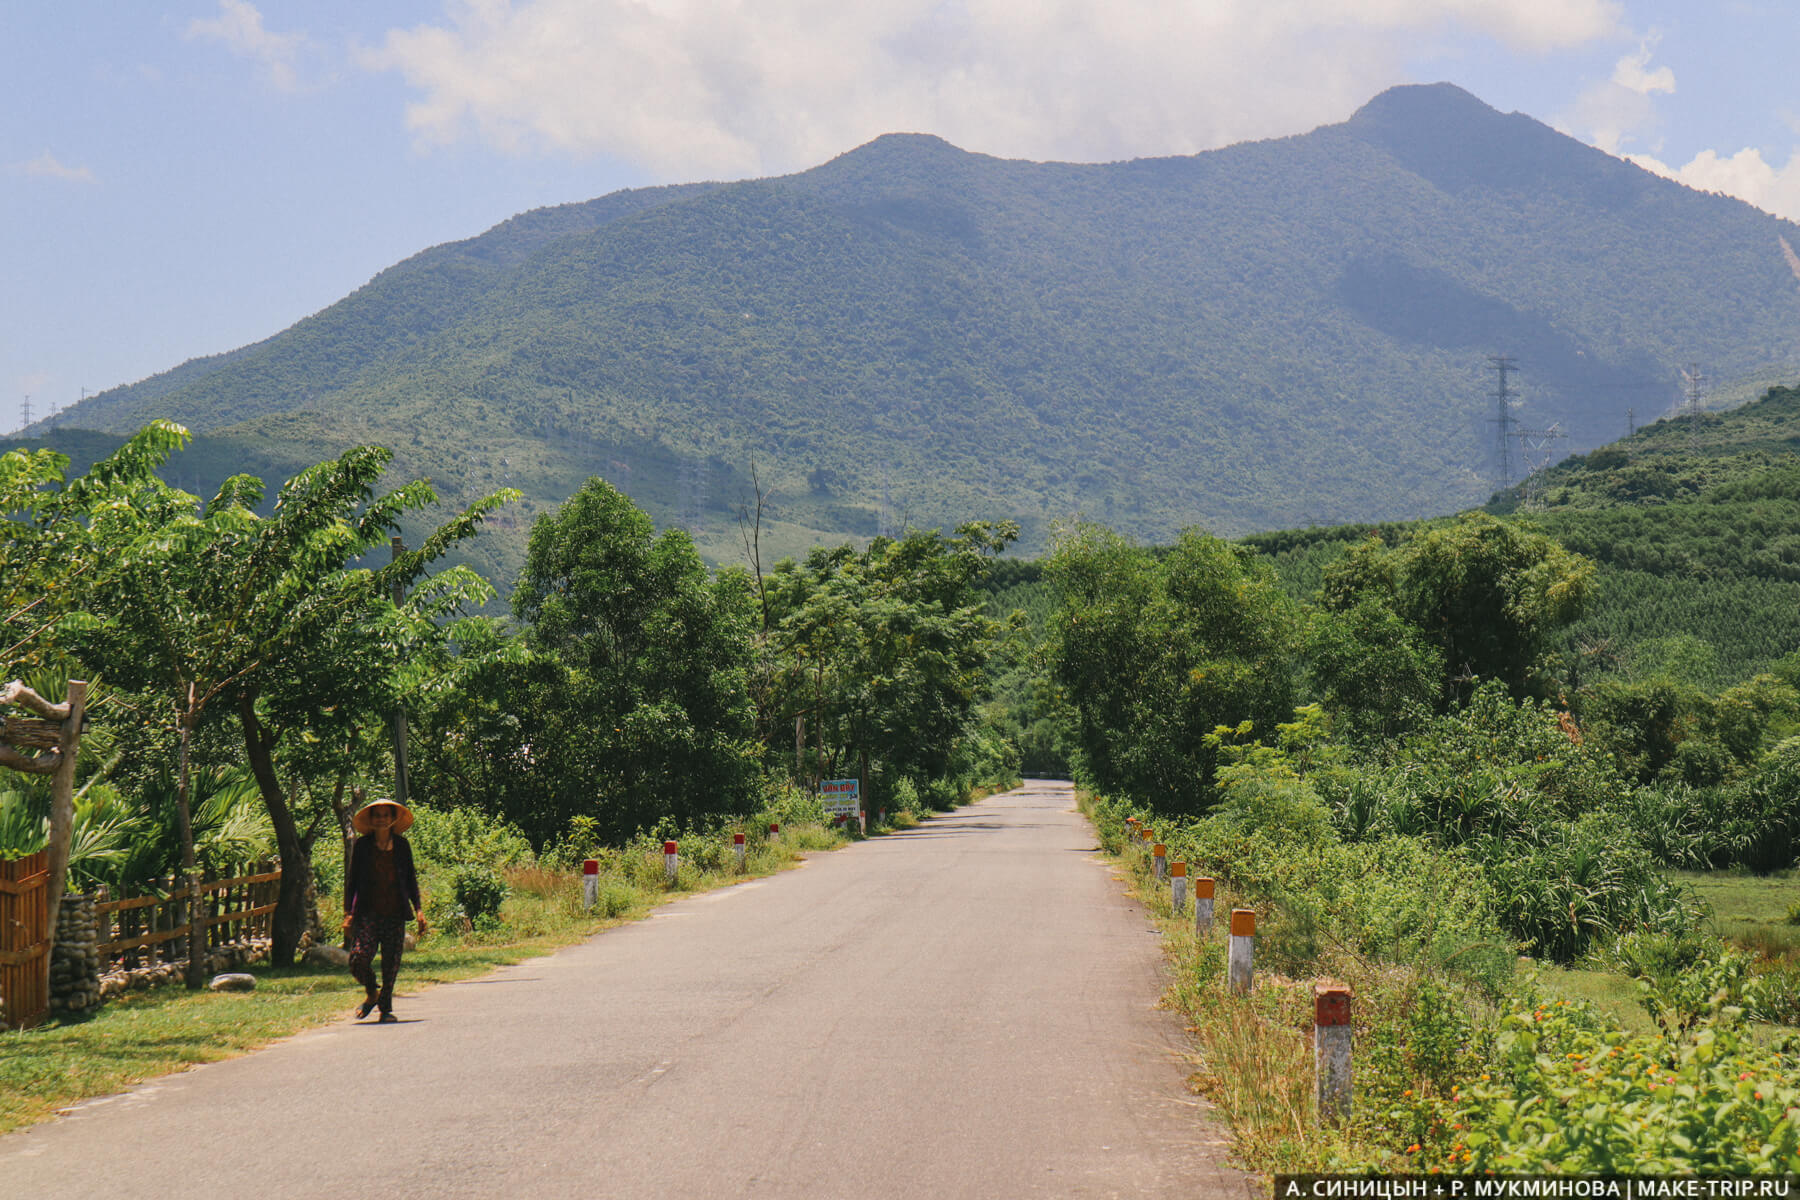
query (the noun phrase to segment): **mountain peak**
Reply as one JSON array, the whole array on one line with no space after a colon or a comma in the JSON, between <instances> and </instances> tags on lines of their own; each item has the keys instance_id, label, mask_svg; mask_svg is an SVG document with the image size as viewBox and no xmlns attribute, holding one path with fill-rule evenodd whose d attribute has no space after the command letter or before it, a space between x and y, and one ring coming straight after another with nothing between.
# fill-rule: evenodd
<instances>
[{"instance_id":1,"label":"mountain peak","mask_svg":"<svg viewBox=\"0 0 1800 1200\"><path fill-rule=\"evenodd\" d=\"M1521 113L1503 114L1454 84L1437 83L1391 87L1370 100L1341 127L1352 135L1382 147L1400 163L1448 193L1460 193L1472 188L1509 192L1557 192L1577 194L1613 210L1635 202L1653 182L1645 173Z\"/></svg>"},{"instance_id":2,"label":"mountain peak","mask_svg":"<svg viewBox=\"0 0 1800 1200\"><path fill-rule=\"evenodd\" d=\"M1349 126L1406 127L1454 122L1463 124L1490 120L1502 115L1474 95L1451 83L1439 82L1431 84L1400 85L1386 89L1362 106L1349 120Z\"/></svg>"}]
</instances>

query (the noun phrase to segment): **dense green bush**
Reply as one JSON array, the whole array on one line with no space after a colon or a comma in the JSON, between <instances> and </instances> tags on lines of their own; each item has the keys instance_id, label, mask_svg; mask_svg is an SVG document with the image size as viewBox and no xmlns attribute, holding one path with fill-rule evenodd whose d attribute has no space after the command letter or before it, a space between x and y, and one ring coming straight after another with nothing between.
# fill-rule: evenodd
<instances>
[{"instance_id":1,"label":"dense green bush","mask_svg":"<svg viewBox=\"0 0 1800 1200\"><path fill-rule=\"evenodd\" d=\"M1463 1085L1453 1124L1464 1132L1443 1153L1420 1158L1460 1172L1517 1171L1581 1174L1792 1174L1800 1171L1800 1059L1792 1048L1758 1047L1736 1009L1723 1009L1686 1030L1639 1037L1616 1031L1585 1006L1541 1002L1516 1004L1500 1021L1491 1070Z\"/></svg>"},{"instance_id":2,"label":"dense green bush","mask_svg":"<svg viewBox=\"0 0 1800 1200\"><path fill-rule=\"evenodd\" d=\"M455 868L450 877L450 886L457 905L473 930L479 932L490 930L500 925L500 908L510 891L505 882L493 868L478 863L463 863Z\"/></svg>"}]
</instances>

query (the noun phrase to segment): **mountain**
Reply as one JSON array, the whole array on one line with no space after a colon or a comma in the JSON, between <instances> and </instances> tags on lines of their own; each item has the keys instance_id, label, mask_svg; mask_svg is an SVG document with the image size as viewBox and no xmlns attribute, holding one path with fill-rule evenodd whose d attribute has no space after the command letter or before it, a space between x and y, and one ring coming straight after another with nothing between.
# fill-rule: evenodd
<instances>
[{"instance_id":1,"label":"mountain","mask_svg":"<svg viewBox=\"0 0 1800 1200\"><path fill-rule=\"evenodd\" d=\"M740 559L733 514L758 477L768 495L764 548L977 518L1019 518L1026 548L1042 546L1054 521L1077 512L1153 541L1194 523L1227 535L1320 522L1409 518L1478 504L1496 487L1492 354L1514 356L1521 427L1560 426L1565 451L1599 446L1678 403L1683 365L1697 360L1713 378L1800 378L1800 292L1782 242L1800 246L1800 228L1724 196L1697 193L1443 84L1385 91L1341 125L1185 157L1087 165L999 160L917 134L887 135L811 170L780 178L635 190L518 216L475 238L422 251L334 305L265 341L86 399L57 422L121 435L159 415L201 431L209 460L305 464L359 440L392 446L398 474L431 477L452 501L510 482L528 494L491 552L503 575L532 516L599 472L665 523L686 523L714 559Z\"/></svg>"}]
</instances>

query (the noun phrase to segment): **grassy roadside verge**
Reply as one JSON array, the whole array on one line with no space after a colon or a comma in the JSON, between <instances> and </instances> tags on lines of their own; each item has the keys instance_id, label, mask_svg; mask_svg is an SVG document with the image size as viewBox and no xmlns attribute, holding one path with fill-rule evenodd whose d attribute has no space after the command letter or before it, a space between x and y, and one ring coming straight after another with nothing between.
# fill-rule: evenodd
<instances>
[{"instance_id":1,"label":"grassy roadside verge","mask_svg":"<svg viewBox=\"0 0 1800 1200\"><path fill-rule=\"evenodd\" d=\"M51 1022L32 1030L0 1032L0 1135L35 1124L80 1101L112 1094L159 1075L243 1054L305 1030L344 1020L361 992L344 969L302 965L278 970L263 964L245 968L258 979L253 993L190 992L175 986L128 993L109 1002L91 1017ZM647 881L661 871L660 857L623 875L604 878L602 900L593 914L582 909L580 878L531 867L507 874L511 890L499 929L478 933L432 932L405 959L400 984L402 995L415 994L433 985L470 978L578 942L607 928L640 918L667 901L791 869L805 852L841 848L849 839L824 828L798 826L785 829L779 846L756 842L743 872L697 870L684 863L676 890Z\"/></svg>"},{"instance_id":2,"label":"grassy roadside verge","mask_svg":"<svg viewBox=\"0 0 1800 1200\"><path fill-rule=\"evenodd\" d=\"M1116 817L1088 806L1102 840L1134 892L1160 923L1171 976L1164 1003L1182 1013L1194 1041L1194 1089L1209 1098L1229 1125L1237 1164L1262 1175L1325 1171L1435 1173L1800 1173L1800 1030L1744 1018L1756 990L1743 979L1683 976L1672 990L1646 992L1677 1004L1652 1021L1641 1004L1627 1021L1619 984L1638 995L1636 982L1604 972L1538 968L1526 961L1508 979L1472 980L1445 969L1358 953L1323 929L1301 928L1283 901L1239 895L1222 879L1211 933L1195 935L1191 914L1173 915L1165 884L1152 879L1147 849L1121 836ZM1355 995L1355 1093L1352 1119L1321 1128L1313 1097L1312 984L1328 976L1351 985ZM1235 995L1225 985L1225 915L1235 906L1258 911L1256 984L1250 995Z\"/></svg>"}]
</instances>

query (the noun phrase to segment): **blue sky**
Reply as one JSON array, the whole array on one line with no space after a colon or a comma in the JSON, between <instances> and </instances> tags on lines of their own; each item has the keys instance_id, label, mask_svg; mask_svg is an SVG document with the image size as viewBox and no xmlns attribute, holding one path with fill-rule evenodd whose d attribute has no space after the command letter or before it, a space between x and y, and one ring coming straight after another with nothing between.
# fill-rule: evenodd
<instances>
[{"instance_id":1,"label":"blue sky","mask_svg":"<svg viewBox=\"0 0 1800 1200\"><path fill-rule=\"evenodd\" d=\"M1187 152L1339 122L1380 89L1399 83L1451 80L1503 111L1523 111L1610 152L1800 221L1800 91L1790 58L1800 39L1800 8L1785 0L1083 0L860 0L372 0L196 0L151 4L14 2L0 8L7 97L0 113L0 225L6 269L0 303L0 430L18 427L27 394L36 419L92 393L275 334L423 247L476 234L516 212L643 184L799 171L892 129L934 132L967 149L1010 157L1094 161Z\"/></svg>"}]
</instances>

